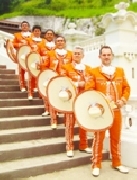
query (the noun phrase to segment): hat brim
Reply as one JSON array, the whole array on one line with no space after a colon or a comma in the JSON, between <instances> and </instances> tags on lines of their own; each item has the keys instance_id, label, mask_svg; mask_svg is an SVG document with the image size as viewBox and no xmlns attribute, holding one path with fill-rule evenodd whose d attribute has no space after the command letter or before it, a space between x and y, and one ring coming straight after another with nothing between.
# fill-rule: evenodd
<instances>
[{"instance_id":1,"label":"hat brim","mask_svg":"<svg viewBox=\"0 0 137 180\"><path fill-rule=\"evenodd\" d=\"M18 58L19 64L25 71L27 68L25 60L26 57L30 52L31 50L31 47L26 45L22 46L19 48L18 54ZM25 58L22 59L22 56L24 56Z\"/></svg>"},{"instance_id":2,"label":"hat brim","mask_svg":"<svg viewBox=\"0 0 137 180\"><path fill-rule=\"evenodd\" d=\"M38 90L41 95L47 97L47 86L43 84L46 83L48 81L49 82L51 78L57 76L58 74L54 71L50 69L49 69L42 71L38 76Z\"/></svg>"},{"instance_id":3,"label":"hat brim","mask_svg":"<svg viewBox=\"0 0 137 180\"><path fill-rule=\"evenodd\" d=\"M79 126L87 131L101 131L107 129L108 129L112 126L113 122L113 112L110 107L104 95L101 93L97 91L86 91L76 96L74 103L74 112ZM101 117L95 118L89 115L88 110L89 105L96 103L103 105L104 111L104 112Z\"/></svg>"},{"instance_id":4,"label":"hat brim","mask_svg":"<svg viewBox=\"0 0 137 180\"><path fill-rule=\"evenodd\" d=\"M33 65L37 62L35 61L39 62L40 65L40 59L41 59L39 54L36 52L32 52L27 56L26 61L26 65L28 69L28 70L33 77L38 77L38 76L40 72L40 70L36 68L33 67L32 65Z\"/></svg>"},{"instance_id":5,"label":"hat brim","mask_svg":"<svg viewBox=\"0 0 137 180\"><path fill-rule=\"evenodd\" d=\"M70 78L63 76L57 76L52 78L51 79L49 83L48 82L47 91L47 95L49 102L50 103L52 107L54 107L57 111L65 113L69 112L73 112L74 110L73 111L73 106L74 100L76 96L76 89L72 82ZM71 98L67 101L62 101L59 97L59 93L62 88L63 87L67 87L68 89L71 93Z\"/></svg>"}]
</instances>

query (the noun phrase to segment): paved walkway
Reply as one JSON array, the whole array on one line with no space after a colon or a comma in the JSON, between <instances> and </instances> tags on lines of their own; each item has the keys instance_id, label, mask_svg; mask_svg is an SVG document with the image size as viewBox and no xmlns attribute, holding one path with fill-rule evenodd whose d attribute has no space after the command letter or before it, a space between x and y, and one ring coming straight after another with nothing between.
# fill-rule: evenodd
<instances>
[{"instance_id":1,"label":"paved walkway","mask_svg":"<svg viewBox=\"0 0 137 180\"><path fill-rule=\"evenodd\" d=\"M49 174L42 175L34 177L32 177L21 179L19 180L95 180L93 179L100 180L137 180L137 169L129 168L129 174L123 174L111 168L111 162L109 161L103 161L102 165L102 169L100 171L100 175L97 177L93 177L92 174L91 165L87 165L78 167L65 170L64 171L56 172Z\"/></svg>"}]
</instances>

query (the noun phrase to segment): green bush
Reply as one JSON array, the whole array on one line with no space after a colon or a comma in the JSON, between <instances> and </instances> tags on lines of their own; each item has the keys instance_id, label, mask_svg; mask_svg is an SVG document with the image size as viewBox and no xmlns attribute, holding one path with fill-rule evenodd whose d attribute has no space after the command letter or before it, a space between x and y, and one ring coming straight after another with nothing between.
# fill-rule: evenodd
<instances>
[{"instance_id":1,"label":"green bush","mask_svg":"<svg viewBox=\"0 0 137 180\"><path fill-rule=\"evenodd\" d=\"M116 12L115 8L114 10L114 5L120 2L120 0L10 0L14 2L14 6L12 6L11 13L6 13L3 15L1 15L0 19L5 18L11 18L13 14L13 12L16 16L21 15L55 15L70 18L90 18L94 16L101 15L111 12ZM136 12L137 12L137 3L131 3L131 4L128 10L132 10ZM129 2L129 0L121 0L124 2ZM1 6L0 9L2 8ZM102 5L103 3L103 7Z\"/></svg>"}]
</instances>

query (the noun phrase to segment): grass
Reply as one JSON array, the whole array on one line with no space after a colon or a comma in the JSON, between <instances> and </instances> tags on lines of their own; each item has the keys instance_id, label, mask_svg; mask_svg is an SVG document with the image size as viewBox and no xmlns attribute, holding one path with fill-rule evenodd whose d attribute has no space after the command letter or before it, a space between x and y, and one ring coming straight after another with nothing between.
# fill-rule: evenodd
<instances>
[{"instance_id":1,"label":"grass","mask_svg":"<svg viewBox=\"0 0 137 180\"><path fill-rule=\"evenodd\" d=\"M91 17L102 15L106 13L112 12L116 12L115 8L114 10L114 5L120 2L122 2L119 0L105 0L107 2L105 6L102 6L102 3L101 3L103 0L80 0L84 2L79 4L78 5L78 0L52 0L51 4L47 5L45 2L47 1L45 0L30 0L26 2L25 0L20 0L20 3L13 7L11 12L6 14L1 15L0 17L1 21L3 19L11 18L16 16L27 15L25 16L30 15L49 16L54 15L72 19L72 18L76 19L81 18L93 18ZM132 11L137 12L137 3L132 3L134 4L131 4L128 10ZM127 0L122 0L122 1L127 2L129 1Z\"/></svg>"}]
</instances>

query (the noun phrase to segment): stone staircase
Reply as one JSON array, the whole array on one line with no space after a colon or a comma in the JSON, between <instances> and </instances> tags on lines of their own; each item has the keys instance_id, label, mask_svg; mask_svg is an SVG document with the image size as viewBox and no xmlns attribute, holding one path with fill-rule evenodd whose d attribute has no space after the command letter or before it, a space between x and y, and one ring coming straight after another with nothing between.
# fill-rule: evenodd
<instances>
[{"instance_id":1,"label":"stone staircase","mask_svg":"<svg viewBox=\"0 0 137 180\"><path fill-rule=\"evenodd\" d=\"M65 144L66 146L63 118L62 114L58 118L58 126L57 130L52 130L50 127L50 117L42 117L41 115L43 112L43 101L39 98L37 93L34 94L35 97L33 101L28 101L27 96L27 92L21 93L19 87L18 77L19 76L15 75L15 70L10 69L6 69L6 66L2 65L0 67L0 163L0 180L9 180L39 175L43 174L50 173L61 170L91 163L90 158L92 156L78 151L78 143L79 139L77 133L78 135L78 127L75 128L75 156L72 158L67 158L65 150ZM103 157L104 159L108 159L108 152L104 150ZM89 145L92 146L92 139L93 138L89 137Z\"/></svg>"}]
</instances>

